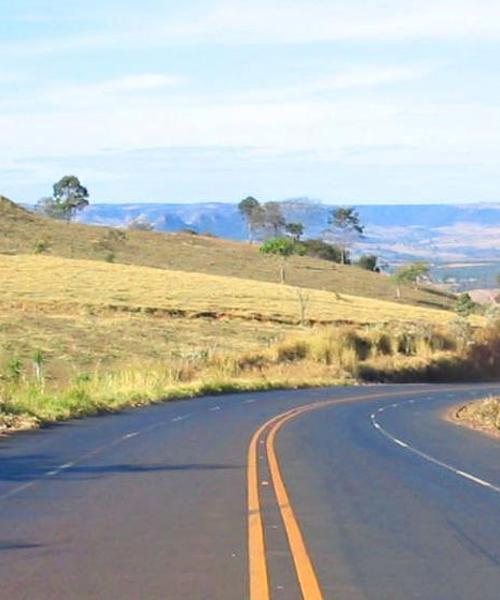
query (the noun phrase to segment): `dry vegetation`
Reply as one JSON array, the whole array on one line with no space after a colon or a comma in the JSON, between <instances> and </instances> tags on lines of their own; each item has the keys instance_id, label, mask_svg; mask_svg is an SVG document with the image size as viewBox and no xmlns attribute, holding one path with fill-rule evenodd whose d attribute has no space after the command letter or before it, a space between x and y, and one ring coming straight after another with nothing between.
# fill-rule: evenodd
<instances>
[{"instance_id":1,"label":"dry vegetation","mask_svg":"<svg viewBox=\"0 0 500 600\"><path fill-rule=\"evenodd\" d=\"M93 369L97 365L106 367L127 365L132 361L157 360L191 353L212 351L239 352L263 348L289 334L301 330L300 325L343 323L365 324L386 321L424 322L438 324L452 320L454 316L449 312L307 289L305 297L296 287L225 277L45 256L0 256L0 363L14 356L29 360L34 351L42 351L47 360L50 377L69 378L77 371Z\"/></svg>"},{"instance_id":2,"label":"dry vegetation","mask_svg":"<svg viewBox=\"0 0 500 600\"><path fill-rule=\"evenodd\" d=\"M456 412L456 417L459 422L476 429L491 433L500 434L500 397L491 397L479 401L473 402L460 408Z\"/></svg>"},{"instance_id":3,"label":"dry vegetation","mask_svg":"<svg viewBox=\"0 0 500 600\"><path fill-rule=\"evenodd\" d=\"M25 362L11 358L4 366L0 391L4 427L34 426L41 423L172 398L188 397L205 393L351 383L358 381L457 381L466 379L495 377L500 366L500 337L498 329L485 338L467 328L469 338L465 343L457 336L452 323L448 327L402 323L397 325L322 326L293 335L265 349L231 353L215 349L164 357L109 370L97 366L89 372L75 372L71 380L59 383L47 379L44 373L44 363L36 353L32 357L31 371ZM487 354L489 369L485 369L482 360Z\"/></svg>"},{"instance_id":4,"label":"dry vegetation","mask_svg":"<svg viewBox=\"0 0 500 600\"><path fill-rule=\"evenodd\" d=\"M297 323L299 316L297 291L294 287L245 279L171 270L162 270L136 266L128 266L44 256L0 256L0 275L2 283L0 302L13 308L34 307L43 312L86 309L104 312L124 312L193 317L232 318ZM347 321L364 323L385 320L422 320L439 323L453 318L453 313L370 298L336 294L311 288L308 292L308 321L315 322Z\"/></svg>"}]
</instances>

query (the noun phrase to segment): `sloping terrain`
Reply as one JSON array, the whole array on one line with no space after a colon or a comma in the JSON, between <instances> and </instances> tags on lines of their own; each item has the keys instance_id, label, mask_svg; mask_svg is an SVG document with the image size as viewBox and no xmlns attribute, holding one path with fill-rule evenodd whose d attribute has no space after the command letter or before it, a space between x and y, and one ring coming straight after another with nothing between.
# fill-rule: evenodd
<instances>
[{"instance_id":1,"label":"sloping terrain","mask_svg":"<svg viewBox=\"0 0 500 600\"><path fill-rule=\"evenodd\" d=\"M29 363L37 351L41 351L54 374L71 379L71 373L103 366L130 364L153 360L167 361L173 357L217 351L242 352L264 348L301 329L301 321L310 324L352 323L357 325L390 322L418 322L440 325L455 318L452 312L318 290L216 275L39 255L0 256L0 369L17 356Z\"/></svg>"},{"instance_id":2,"label":"sloping terrain","mask_svg":"<svg viewBox=\"0 0 500 600\"><path fill-rule=\"evenodd\" d=\"M82 259L86 259L243 278L258 281L276 282L278 278L278 267L274 260L259 253L257 247L245 243L228 241L206 236L191 235L184 233L170 234L136 231L126 231L74 223L68 224L48 219L21 209L7 200L0 198L0 254L40 254ZM348 266L339 265L308 257L292 257L289 261L287 280L290 285L391 301L395 300L395 289L385 276ZM408 287L403 290L401 302L429 307L450 308L454 301L453 297L438 291Z\"/></svg>"},{"instance_id":3,"label":"sloping terrain","mask_svg":"<svg viewBox=\"0 0 500 600\"><path fill-rule=\"evenodd\" d=\"M268 282L259 282L238 278L181 271L152 269L147 267L118 265L101 262L54 257L21 255L17 256L0 256L0 277L2 281L0 303L12 306L36 306L43 310L60 312L66 307L85 307L120 312L142 312L149 314L188 317L234 318L295 323L299 321L299 302L296 288ZM455 317L450 312L343 294L338 296L328 291L309 289L304 291L308 299L307 319L316 322L347 322L362 323L401 320L424 320L435 324Z\"/></svg>"}]
</instances>

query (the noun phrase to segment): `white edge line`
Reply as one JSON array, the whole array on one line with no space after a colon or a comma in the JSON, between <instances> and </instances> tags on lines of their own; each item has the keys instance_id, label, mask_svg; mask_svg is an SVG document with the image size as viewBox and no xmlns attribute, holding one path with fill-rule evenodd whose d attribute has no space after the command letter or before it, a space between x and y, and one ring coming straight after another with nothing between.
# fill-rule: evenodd
<instances>
[{"instance_id":1,"label":"white edge line","mask_svg":"<svg viewBox=\"0 0 500 600\"><path fill-rule=\"evenodd\" d=\"M189 413L187 414L178 416L171 419L172 422L177 422L185 420L189 418L194 413Z\"/></svg>"},{"instance_id":2,"label":"white edge line","mask_svg":"<svg viewBox=\"0 0 500 600\"><path fill-rule=\"evenodd\" d=\"M381 433L394 443L417 455L423 459L451 472L472 482L487 488L497 493L500 493L500 488L491 483L441 461L413 447L407 443L391 435L388 431L381 427L379 423L374 419L372 419L373 426Z\"/></svg>"},{"instance_id":3,"label":"white edge line","mask_svg":"<svg viewBox=\"0 0 500 600\"><path fill-rule=\"evenodd\" d=\"M34 486L37 480L33 480L15 488L6 493L1 496L0 495L0 500L4 500L15 495L28 488Z\"/></svg>"}]
</instances>

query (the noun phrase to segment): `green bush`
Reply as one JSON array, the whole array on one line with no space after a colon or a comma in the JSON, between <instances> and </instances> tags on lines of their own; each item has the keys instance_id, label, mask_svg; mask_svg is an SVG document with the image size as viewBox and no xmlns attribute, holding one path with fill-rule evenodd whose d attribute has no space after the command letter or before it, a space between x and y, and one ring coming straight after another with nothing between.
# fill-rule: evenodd
<instances>
[{"instance_id":1,"label":"green bush","mask_svg":"<svg viewBox=\"0 0 500 600\"><path fill-rule=\"evenodd\" d=\"M342 250L338 246L330 244L319 239L310 239L300 242L300 244L304 249L306 255L309 256L326 260L336 263L342 263ZM346 260L346 264L350 264L350 260L347 255Z\"/></svg>"},{"instance_id":2,"label":"green bush","mask_svg":"<svg viewBox=\"0 0 500 600\"><path fill-rule=\"evenodd\" d=\"M455 311L460 315L465 317L468 316L474 312L476 305L473 301L468 293L462 293L458 298L455 305Z\"/></svg>"},{"instance_id":3,"label":"green bush","mask_svg":"<svg viewBox=\"0 0 500 600\"><path fill-rule=\"evenodd\" d=\"M7 363L5 371L5 378L11 383L16 385L20 383L23 373L23 363L19 357L11 357Z\"/></svg>"},{"instance_id":4,"label":"green bush","mask_svg":"<svg viewBox=\"0 0 500 600\"><path fill-rule=\"evenodd\" d=\"M35 244L33 250L34 254L41 254L47 251L49 247L49 242L46 240L38 240Z\"/></svg>"},{"instance_id":5,"label":"green bush","mask_svg":"<svg viewBox=\"0 0 500 600\"><path fill-rule=\"evenodd\" d=\"M377 263L379 258L375 255L362 255L357 262L357 266L365 270L372 271L378 271Z\"/></svg>"}]
</instances>

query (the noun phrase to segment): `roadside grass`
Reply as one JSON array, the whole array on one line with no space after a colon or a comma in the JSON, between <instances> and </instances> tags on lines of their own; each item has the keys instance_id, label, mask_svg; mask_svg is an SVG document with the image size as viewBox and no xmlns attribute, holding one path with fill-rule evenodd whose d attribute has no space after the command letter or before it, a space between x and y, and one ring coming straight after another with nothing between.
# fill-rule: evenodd
<instances>
[{"instance_id":1,"label":"roadside grass","mask_svg":"<svg viewBox=\"0 0 500 600\"><path fill-rule=\"evenodd\" d=\"M500 358L496 345L500 337L498 329L486 341L476 332L466 348L457 343L452 331L442 325L432 327L401 323L386 326L382 333L379 325L323 326L296 333L264 349L235 353L216 351L166 358L148 363L143 362L111 371L97 367L91 372L77 374L70 382L54 382L25 372L20 361L7 365L0 381L0 420L5 428L33 427L40 424L176 398L186 398L210 393L351 384L369 381L460 381L476 378L490 379L498 373ZM487 370L480 361L488 350L490 354Z\"/></svg>"},{"instance_id":2,"label":"roadside grass","mask_svg":"<svg viewBox=\"0 0 500 600\"><path fill-rule=\"evenodd\" d=\"M21 359L26 372L31 373L36 369L32 359L38 351L42 354L44 376L49 381L70 382L81 373L93 372L96 368L112 370L127 368L132 363L145 363L201 355L209 355L215 352L242 353L267 347L285 336L298 330L297 326L273 323L245 321L236 319L184 318L150 316L140 313L92 314L86 311L64 314L46 314L26 304L22 310L9 308L0 304L0 373L14 356Z\"/></svg>"},{"instance_id":3,"label":"roadside grass","mask_svg":"<svg viewBox=\"0 0 500 600\"><path fill-rule=\"evenodd\" d=\"M245 243L232 242L208 236L118 230L109 228L72 223L68 224L42 217L28 212L0 196L0 254L14 255L31 254L93 260L101 262L112 261L116 263L143 266L176 271L185 271L232 277L274 283L278 281L278 268L276 261L259 253L257 246ZM451 308L456 300L453 295L434 289L425 289L413 286L403 286L401 302L395 300L396 290L387 277L355 267L339 265L315 258L294 256L288 261L287 280L290 285L323 290L343 294L417 305L432 308Z\"/></svg>"},{"instance_id":4,"label":"roadside grass","mask_svg":"<svg viewBox=\"0 0 500 600\"><path fill-rule=\"evenodd\" d=\"M317 364L290 365L284 364L269 365L265 370L257 369L247 373L237 368L237 360L227 357L218 363L199 365L185 361L134 366L112 372L94 372L74 381L72 385L46 388L44 383L26 379L16 383L0 382L0 432L10 430L29 429L37 426L67 419L117 411L127 407L133 407L175 399L180 400L208 394L306 387L355 383L348 375Z\"/></svg>"}]
</instances>

